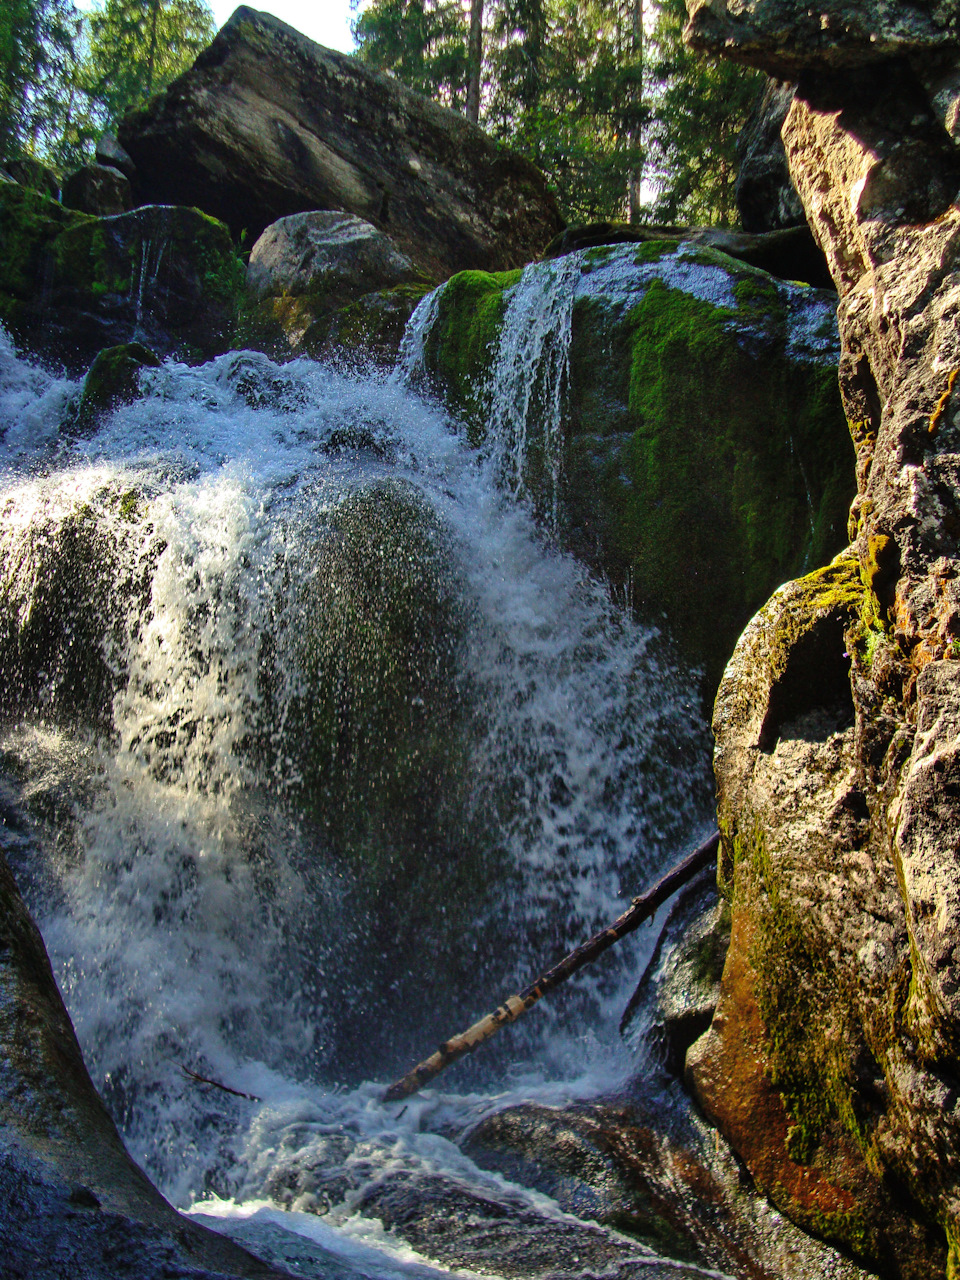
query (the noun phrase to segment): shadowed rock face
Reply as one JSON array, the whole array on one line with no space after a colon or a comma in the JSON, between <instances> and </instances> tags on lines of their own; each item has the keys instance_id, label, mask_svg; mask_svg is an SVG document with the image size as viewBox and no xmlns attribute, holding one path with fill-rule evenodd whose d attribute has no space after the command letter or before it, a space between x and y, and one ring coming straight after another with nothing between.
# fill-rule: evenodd
<instances>
[{"instance_id":1,"label":"shadowed rock face","mask_svg":"<svg viewBox=\"0 0 960 1280\"><path fill-rule=\"evenodd\" d=\"M176 1214L129 1157L89 1077L41 939L19 895L14 879L0 854L0 1204L0 1244L4 1251L3 1274L17 1280L44 1275L71 1275L80 1280L110 1280L119 1274L138 1280L164 1276L205 1280L224 1275L269 1279L281 1275L225 1239Z\"/></svg>"},{"instance_id":2,"label":"shadowed rock face","mask_svg":"<svg viewBox=\"0 0 960 1280\"><path fill-rule=\"evenodd\" d=\"M463 268L506 269L533 259L563 224L542 176L532 165L498 145L471 123L347 57L324 49L273 17L241 6L194 65L145 110L128 117L120 128L120 141L137 166L139 199L197 205L253 238L279 217L306 210L333 209L355 214L387 233L430 278L440 280Z\"/></svg>"},{"instance_id":3,"label":"shadowed rock face","mask_svg":"<svg viewBox=\"0 0 960 1280\"><path fill-rule=\"evenodd\" d=\"M781 590L744 634L720 688L715 715L722 879L733 908L733 936L716 1019L687 1057L688 1075L705 1109L728 1134L758 1181L789 1215L861 1253L886 1276L932 1276L957 1274L960 1263L960 959L956 950L960 929L960 394L953 391L960 367L960 157L955 139L960 86L957 3L792 4L756 1L737 6L691 4L691 37L697 45L799 80L782 132L792 178L840 293L841 389L857 452L858 495L851 511L848 564ZM773 1113L781 1120L744 1128L742 1116ZM814 39L811 14L823 20Z\"/></svg>"},{"instance_id":4,"label":"shadowed rock face","mask_svg":"<svg viewBox=\"0 0 960 1280\"><path fill-rule=\"evenodd\" d=\"M822 0L814 6L806 0L688 0L689 23L685 37L693 48L754 66L779 79L792 79L815 66L820 69L836 69L875 64L879 58L915 54L926 56L952 50L958 36L958 18L954 4L919 0Z\"/></svg>"}]
</instances>

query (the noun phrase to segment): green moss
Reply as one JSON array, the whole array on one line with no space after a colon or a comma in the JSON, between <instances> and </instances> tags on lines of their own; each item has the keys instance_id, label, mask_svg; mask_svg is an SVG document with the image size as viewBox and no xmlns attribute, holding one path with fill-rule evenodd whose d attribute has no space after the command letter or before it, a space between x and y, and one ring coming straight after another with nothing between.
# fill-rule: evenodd
<instances>
[{"instance_id":1,"label":"green moss","mask_svg":"<svg viewBox=\"0 0 960 1280\"><path fill-rule=\"evenodd\" d=\"M666 255L676 250L679 241L672 239L663 239L647 241L637 246L633 254L633 260L636 266L642 266L660 261Z\"/></svg>"},{"instance_id":2,"label":"green moss","mask_svg":"<svg viewBox=\"0 0 960 1280\"><path fill-rule=\"evenodd\" d=\"M436 320L427 338L425 359L449 408L464 419L473 445L482 443L486 428L486 385L492 356L495 352L506 307L506 294L521 278L522 270L498 273L466 271L453 276L443 288L439 298Z\"/></svg>"},{"instance_id":3,"label":"green moss","mask_svg":"<svg viewBox=\"0 0 960 1280\"><path fill-rule=\"evenodd\" d=\"M16 304L31 301L44 274L44 264L51 245L65 228L83 226L94 221L86 215L65 209L58 203L21 185L5 183L0 186L0 243L4 247L0 259L0 319L16 323L18 314Z\"/></svg>"},{"instance_id":4,"label":"green moss","mask_svg":"<svg viewBox=\"0 0 960 1280\"><path fill-rule=\"evenodd\" d=\"M602 300L586 299L576 303L571 364L571 400L576 406L567 471L571 528L590 530L605 548L606 570L616 580L629 580L640 608L667 615L686 655L707 663L707 685L714 687L739 632L776 585L829 558L844 544L846 514L853 491L853 455L845 456L843 422L835 369L796 365L773 344L759 375L756 356L734 339L729 326L741 317L654 280L624 322L611 324ZM783 329L783 314L776 287L756 272L739 279L740 304L757 330L756 310L767 305L773 329Z\"/></svg>"},{"instance_id":5,"label":"green moss","mask_svg":"<svg viewBox=\"0 0 960 1280\"><path fill-rule=\"evenodd\" d=\"M419 302L432 288L427 284L405 284L363 295L348 305L340 308L308 328L303 338L302 349L306 354L316 354L324 347L391 362L399 349L406 324Z\"/></svg>"},{"instance_id":6,"label":"green moss","mask_svg":"<svg viewBox=\"0 0 960 1280\"><path fill-rule=\"evenodd\" d=\"M880 1167L867 1114L853 1080L851 1044L857 1039L855 1030L844 1023L835 973L826 954L819 953L812 944L812 934L790 894L783 894L762 829L755 827L748 835L735 837L738 884L753 883L751 912L757 930L750 958L758 976L755 992L766 1033L764 1051L767 1073L793 1121L787 1135L786 1154L798 1164L812 1163L831 1128L837 1127L852 1140L867 1168L876 1176ZM781 1204L789 1209L790 1216L817 1234L845 1243L862 1255L876 1256L876 1233L865 1211L827 1212L815 1205L799 1205L781 1190ZM742 862L750 864L745 876Z\"/></svg>"},{"instance_id":7,"label":"green moss","mask_svg":"<svg viewBox=\"0 0 960 1280\"><path fill-rule=\"evenodd\" d=\"M73 419L66 427L67 435L82 436L92 433L104 415L124 404L130 404L140 396L140 373L145 368L158 368L162 362L153 351L139 343L124 343L100 352L91 366L84 383Z\"/></svg>"}]
</instances>

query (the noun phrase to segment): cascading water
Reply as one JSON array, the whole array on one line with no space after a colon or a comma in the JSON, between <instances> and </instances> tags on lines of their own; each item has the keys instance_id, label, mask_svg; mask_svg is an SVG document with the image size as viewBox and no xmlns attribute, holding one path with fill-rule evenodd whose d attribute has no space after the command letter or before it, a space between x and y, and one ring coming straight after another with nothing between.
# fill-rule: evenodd
<instances>
[{"instance_id":1,"label":"cascading water","mask_svg":"<svg viewBox=\"0 0 960 1280\"><path fill-rule=\"evenodd\" d=\"M175 1204L197 1206L260 1251L291 1258L281 1225L299 1234L303 1274L429 1272L362 1207L389 1179L437 1183L497 1198L525 1223L574 1240L556 1274L654 1258L646 1248L608 1231L601 1246L546 1200L480 1171L450 1139L488 1109L525 1096L555 1101L594 1092L630 1069L614 1028L650 937L636 939L401 1111L377 1102L382 1085L606 921L700 830L706 818L706 739L686 677L671 665L656 634L635 625L571 559L546 546L504 463L516 439L480 460L445 416L397 382L349 379L308 361L278 367L262 356L238 352L196 369L170 362L143 375L144 398L105 417L89 440L66 441L57 431L76 386L23 363L0 333L0 395L3 415L0 651L7 676L0 738L3 802L24 819L4 847L42 932L90 1069L135 1156ZM256 1096L256 1102L199 1087L183 1066ZM484 1270L521 1275L495 1256Z\"/></svg>"}]
</instances>

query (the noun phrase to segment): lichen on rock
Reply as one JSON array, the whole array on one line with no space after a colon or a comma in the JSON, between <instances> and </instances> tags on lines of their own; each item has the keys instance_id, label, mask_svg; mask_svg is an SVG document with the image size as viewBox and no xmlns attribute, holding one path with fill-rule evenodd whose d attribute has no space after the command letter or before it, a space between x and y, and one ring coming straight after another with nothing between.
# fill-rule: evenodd
<instances>
[{"instance_id":1,"label":"lichen on rock","mask_svg":"<svg viewBox=\"0 0 960 1280\"><path fill-rule=\"evenodd\" d=\"M691 3L691 34L698 45L800 80L782 131L791 174L840 292L840 385L857 452L857 493L849 526L855 560L849 586L862 600L847 616L847 722L823 734L824 719L787 721L764 746L757 713L737 719L736 708L771 705L768 650L755 648L790 601L778 594L745 633L722 684L715 721L724 879L733 907L733 939L715 1024L687 1061L693 1083L760 1183L788 1215L850 1248L890 1276L955 1276L960 1268L960 1125L955 1088L960 1040L956 940L960 917L957 862L960 592L956 536L960 523L960 444L952 372L960 367L957 106L960 99L956 4L764 5L751 1L738 7ZM739 1029L748 1050L738 1067L783 1119L752 1128L737 1124L738 1096L729 1055ZM819 1213L805 1201L801 1174L849 1188L862 1215ZM801 661L815 606L797 597L801 626L786 636L787 663ZM874 1196L892 1194L914 1229L904 1230ZM823 676L817 663L802 681L810 699L819 700ZM843 1177L828 1151L850 1153Z\"/></svg>"}]
</instances>

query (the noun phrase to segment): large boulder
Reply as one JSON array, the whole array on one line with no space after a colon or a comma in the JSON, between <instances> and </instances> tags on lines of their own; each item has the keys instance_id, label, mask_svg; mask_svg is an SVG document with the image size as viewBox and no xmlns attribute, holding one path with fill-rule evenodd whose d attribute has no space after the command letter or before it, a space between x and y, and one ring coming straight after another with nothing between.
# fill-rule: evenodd
<instances>
[{"instance_id":1,"label":"large boulder","mask_svg":"<svg viewBox=\"0 0 960 1280\"><path fill-rule=\"evenodd\" d=\"M437 281L463 268L505 269L533 259L562 224L542 176L531 164L503 148L465 118L422 97L351 58L320 47L273 17L241 6L191 68L143 110L124 119L118 137L137 167L140 200L195 205L255 238L277 218L304 210L333 209L355 214L389 234L420 269Z\"/></svg>"},{"instance_id":2,"label":"large boulder","mask_svg":"<svg viewBox=\"0 0 960 1280\"><path fill-rule=\"evenodd\" d=\"M691 4L690 34L699 47L799 78L783 131L791 174L840 292L841 388L856 444L858 492L851 518L852 551L842 576L794 584L774 599L745 635L723 682L715 717L724 887L733 907L732 940L714 1027L690 1051L687 1068L703 1105L737 1148L752 1174L787 1214L857 1251L889 1276L943 1276L960 1274L960 1119L955 1082L960 1074L960 766L960 555L960 414L954 389L960 364L960 153L954 141L960 92L959 5L891 3L801 5L752 1L736 6ZM883 1205L892 1195L905 1219Z\"/></svg>"},{"instance_id":3,"label":"large boulder","mask_svg":"<svg viewBox=\"0 0 960 1280\"><path fill-rule=\"evenodd\" d=\"M69 176L64 182L61 200L65 207L97 216L110 216L126 212L132 207L133 200L129 180L116 168L98 163L84 166Z\"/></svg>"},{"instance_id":4,"label":"large boulder","mask_svg":"<svg viewBox=\"0 0 960 1280\"><path fill-rule=\"evenodd\" d=\"M0 318L25 347L53 357L79 372L103 348L131 341L143 341L159 354L202 360L225 350L231 344L237 312L244 295L243 269L225 227L195 209L149 206L118 216L99 218L72 211L24 187L6 183L0 189L0 241L5 249L0 264Z\"/></svg>"},{"instance_id":5,"label":"large boulder","mask_svg":"<svg viewBox=\"0 0 960 1280\"><path fill-rule=\"evenodd\" d=\"M228 1241L175 1212L128 1155L114 1124L90 1080L40 936L23 903L5 859L0 855L0 1152L0 1196L3 1206L0 1236L4 1253L3 1274L14 1280L66 1274L89 1280L113 1280L119 1273L133 1280L152 1280L159 1275L211 1280L231 1276L280 1280L280 1274Z\"/></svg>"},{"instance_id":6,"label":"large boulder","mask_svg":"<svg viewBox=\"0 0 960 1280\"><path fill-rule=\"evenodd\" d=\"M461 273L436 294L413 379L420 377L463 419L474 444L500 457L506 484L526 488L541 515L579 556L627 594L642 615L666 623L688 661L703 668L709 696L743 625L775 585L834 554L847 542L846 519L853 488L853 453L836 386L838 352L833 295L786 283L702 245L664 240L587 249L512 274Z\"/></svg>"},{"instance_id":7,"label":"large boulder","mask_svg":"<svg viewBox=\"0 0 960 1280\"><path fill-rule=\"evenodd\" d=\"M417 297L428 287L420 271L386 234L354 215L332 211L312 211L287 216L268 226L252 248L247 269L247 286L250 297L249 330L257 345L277 355L315 351L330 331L333 313L367 296L395 290L400 286L420 286ZM412 305L405 309L404 320L410 316Z\"/></svg>"},{"instance_id":8,"label":"large boulder","mask_svg":"<svg viewBox=\"0 0 960 1280\"><path fill-rule=\"evenodd\" d=\"M883 59L916 56L935 64L944 53L949 59L956 49L960 19L952 2L930 4L930 0L822 0L814 6L805 0L686 0L690 21L684 36L693 49L721 55L760 69L781 80L790 80L811 69L835 71L876 64Z\"/></svg>"}]
</instances>

